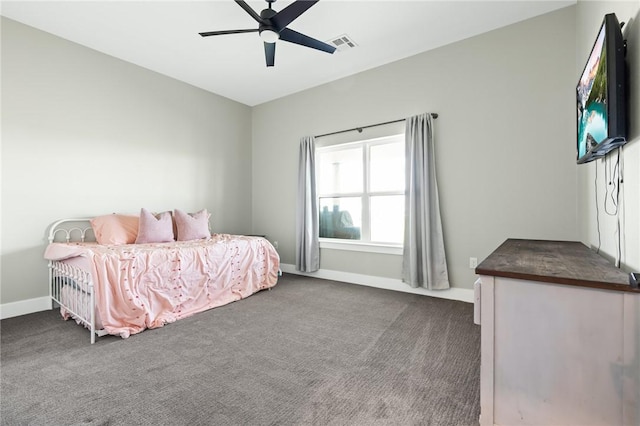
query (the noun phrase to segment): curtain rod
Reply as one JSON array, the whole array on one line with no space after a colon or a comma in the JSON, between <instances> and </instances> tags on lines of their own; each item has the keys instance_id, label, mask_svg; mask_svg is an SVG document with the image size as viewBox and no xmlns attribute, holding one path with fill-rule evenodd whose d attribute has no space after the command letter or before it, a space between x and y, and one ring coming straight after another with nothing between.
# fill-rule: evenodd
<instances>
[{"instance_id":1,"label":"curtain rod","mask_svg":"<svg viewBox=\"0 0 640 426\"><path fill-rule=\"evenodd\" d=\"M407 119L397 119L399 120L394 120L380 123L363 126L358 127L339 131L324 134L313 136L317 138L343 133L353 131L357 131L360 133L366 128L376 127L378 126L401 122ZM430 113L432 118L437 119L439 115L436 113Z\"/></svg>"}]
</instances>

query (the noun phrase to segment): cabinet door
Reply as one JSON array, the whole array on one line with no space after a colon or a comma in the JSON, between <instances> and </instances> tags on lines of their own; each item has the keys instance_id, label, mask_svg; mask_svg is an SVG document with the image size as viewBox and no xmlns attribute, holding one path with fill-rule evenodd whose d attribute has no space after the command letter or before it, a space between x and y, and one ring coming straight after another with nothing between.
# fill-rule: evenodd
<instances>
[{"instance_id":1,"label":"cabinet door","mask_svg":"<svg viewBox=\"0 0 640 426\"><path fill-rule=\"evenodd\" d=\"M524 425L622 425L623 349L623 294L618 292L501 278L494 278L494 355L494 406L493 419L495 424Z\"/></svg>"}]
</instances>

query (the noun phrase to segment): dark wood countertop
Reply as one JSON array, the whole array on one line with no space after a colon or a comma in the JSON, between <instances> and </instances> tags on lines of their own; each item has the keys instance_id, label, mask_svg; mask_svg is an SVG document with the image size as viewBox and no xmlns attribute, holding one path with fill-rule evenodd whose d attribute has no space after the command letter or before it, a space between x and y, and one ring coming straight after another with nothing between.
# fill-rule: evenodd
<instances>
[{"instance_id":1,"label":"dark wood countertop","mask_svg":"<svg viewBox=\"0 0 640 426\"><path fill-rule=\"evenodd\" d=\"M536 240L508 239L482 262L478 266L475 270L476 274L543 282L620 291L640 293L640 289L632 288L629 283L629 274L615 267L604 258L591 250L580 242Z\"/></svg>"}]
</instances>

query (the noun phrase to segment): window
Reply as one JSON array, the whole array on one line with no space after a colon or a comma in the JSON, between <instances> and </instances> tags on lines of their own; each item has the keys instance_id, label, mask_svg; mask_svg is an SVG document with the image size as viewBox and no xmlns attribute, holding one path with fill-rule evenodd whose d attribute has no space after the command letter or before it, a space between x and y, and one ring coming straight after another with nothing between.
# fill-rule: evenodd
<instances>
[{"instance_id":1,"label":"window","mask_svg":"<svg viewBox=\"0 0 640 426\"><path fill-rule=\"evenodd\" d=\"M387 137L318 148L316 154L316 168L319 203L320 238L326 241L358 242L370 244L398 246L402 244L404 231L405 153L404 134Z\"/></svg>"}]
</instances>

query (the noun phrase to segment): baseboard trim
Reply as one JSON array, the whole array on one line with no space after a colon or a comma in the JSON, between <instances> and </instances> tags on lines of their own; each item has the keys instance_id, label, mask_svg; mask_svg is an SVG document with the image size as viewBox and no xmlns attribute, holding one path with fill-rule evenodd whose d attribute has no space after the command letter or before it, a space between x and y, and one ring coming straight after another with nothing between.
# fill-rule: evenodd
<instances>
[{"instance_id":1,"label":"baseboard trim","mask_svg":"<svg viewBox=\"0 0 640 426\"><path fill-rule=\"evenodd\" d=\"M51 298L46 296L42 297L13 302L0 305L0 319L5 319L28 314L51 309Z\"/></svg>"},{"instance_id":2,"label":"baseboard trim","mask_svg":"<svg viewBox=\"0 0 640 426\"><path fill-rule=\"evenodd\" d=\"M344 282L397 291L434 297L461 301L469 303L474 303L474 293L472 289L466 289L453 287L447 290L429 290L422 288L412 288L399 279L371 276L346 272L322 269L312 273L304 273L296 270L295 265L289 264L281 264L280 267L283 272L300 275Z\"/></svg>"}]
</instances>

